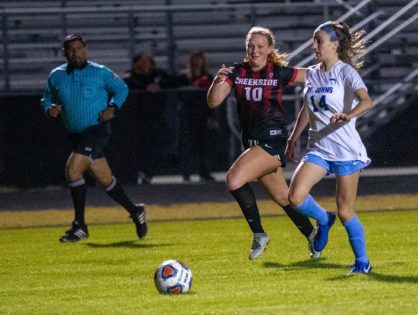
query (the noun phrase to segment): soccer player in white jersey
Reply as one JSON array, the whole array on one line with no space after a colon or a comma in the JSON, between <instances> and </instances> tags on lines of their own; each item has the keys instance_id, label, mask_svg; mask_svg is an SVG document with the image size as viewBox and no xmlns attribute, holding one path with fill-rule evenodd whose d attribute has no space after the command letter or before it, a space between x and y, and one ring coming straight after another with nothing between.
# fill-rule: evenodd
<instances>
[{"instance_id":1,"label":"soccer player in white jersey","mask_svg":"<svg viewBox=\"0 0 418 315\"><path fill-rule=\"evenodd\" d=\"M338 216L347 232L350 243L355 256L355 262L350 274L368 273L372 270L366 251L364 229L355 212L355 206L360 170L366 167L370 162L365 148L355 127L356 118L372 107L372 102L368 94L366 86L356 70L362 66L362 62L357 62L353 59L362 54L364 49L364 43L362 39L364 31L350 33L349 27L345 23L330 21L319 26L314 32L312 49L320 63L309 67L306 73L304 93L304 105L298 116L295 126L288 140L286 155L289 160L296 162L295 143L309 122L309 133L308 150L302 159L293 176L289 190L289 202L302 213L317 220L318 232L314 241L314 247L316 251L323 251L328 241L328 233L335 220L336 215L321 208L309 193L313 186L320 181L323 177L333 172L336 176L336 197Z\"/></svg>"}]
</instances>

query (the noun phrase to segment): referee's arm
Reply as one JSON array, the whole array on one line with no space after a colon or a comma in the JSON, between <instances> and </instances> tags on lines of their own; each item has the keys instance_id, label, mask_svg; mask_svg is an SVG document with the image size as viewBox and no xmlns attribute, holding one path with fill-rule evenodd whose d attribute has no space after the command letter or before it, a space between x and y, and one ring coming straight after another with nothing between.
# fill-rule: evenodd
<instances>
[{"instance_id":1,"label":"referee's arm","mask_svg":"<svg viewBox=\"0 0 418 315\"><path fill-rule=\"evenodd\" d=\"M124 103L128 95L129 90L127 86L123 80L116 74L109 69L108 68L104 75L105 77L105 88L107 92L111 95L111 98L109 104L116 107L115 110L120 109Z\"/></svg>"},{"instance_id":2,"label":"referee's arm","mask_svg":"<svg viewBox=\"0 0 418 315\"><path fill-rule=\"evenodd\" d=\"M47 87L44 89L43 96L41 99L40 104L44 112L47 113L52 104L52 92L50 79L49 77Z\"/></svg>"},{"instance_id":3,"label":"referee's arm","mask_svg":"<svg viewBox=\"0 0 418 315\"><path fill-rule=\"evenodd\" d=\"M61 110L61 105L54 104L53 101L52 85L51 84L50 77L48 80L48 85L45 89L43 93L43 96L40 102L42 110L43 110L48 116L56 118L60 114Z\"/></svg>"}]
</instances>

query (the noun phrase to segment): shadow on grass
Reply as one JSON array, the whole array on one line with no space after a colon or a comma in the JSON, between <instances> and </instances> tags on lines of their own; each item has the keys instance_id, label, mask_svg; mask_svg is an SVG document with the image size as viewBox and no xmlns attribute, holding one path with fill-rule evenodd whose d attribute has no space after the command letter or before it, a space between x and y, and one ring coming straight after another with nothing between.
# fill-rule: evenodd
<instances>
[{"instance_id":1,"label":"shadow on grass","mask_svg":"<svg viewBox=\"0 0 418 315\"><path fill-rule=\"evenodd\" d=\"M323 258L315 260L307 260L285 265L275 262L266 262L263 264L265 268L273 268L287 270L314 269L343 269L347 271L343 274L335 277L327 278L332 281L350 280L359 277L365 277L369 280L374 280L383 282L396 283L411 283L415 284L418 283L418 277L414 276L404 276L384 274L374 271L367 275L363 274L347 276L352 266L348 265L325 263Z\"/></svg>"},{"instance_id":2,"label":"shadow on grass","mask_svg":"<svg viewBox=\"0 0 418 315\"><path fill-rule=\"evenodd\" d=\"M265 268L274 268L290 270L311 269L328 269L332 268L335 269L339 269L343 268L346 269L349 267L346 265L336 264L324 263L325 259L321 258L322 259L318 259L306 260L297 262L290 264L284 265L286 264L280 264L276 262L265 262L264 265Z\"/></svg>"},{"instance_id":3,"label":"shadow on grass","mask_svg":"<svg viewBox=\"0 0 418 315\"><path fill-rule=\"evenodd\" d=\"M329 278L329 280L337 280L339 281L344 280L348 280L359 277L364 277L368 279L369 280L374 280L383 282L394 283L410 283L417 284L418 282L418 277L414 276L403 276L384 274L377 272L373 271L369 274L361 274L349 276L345 275L341 275L336 277Z\"/></svg>"},{"instance_id":4,"label":"shadow on grass","mask_svg":"<svg viewBox=\"0 0 418 315\"><path fill-rule=\"evenodd\" d=\"M93 248L149 248L160 247L171 246L171 244L145 244L139 243L136 241L124 241L120 242L117 242L105 244L101 243L84 243L84 245Z\"/></svg>"}]
</instances>

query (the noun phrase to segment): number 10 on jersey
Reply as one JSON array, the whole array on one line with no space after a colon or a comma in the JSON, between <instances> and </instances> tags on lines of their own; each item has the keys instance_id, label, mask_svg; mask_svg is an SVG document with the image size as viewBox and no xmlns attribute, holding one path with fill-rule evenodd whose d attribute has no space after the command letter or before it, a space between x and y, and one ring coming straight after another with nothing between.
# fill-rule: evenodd
<instances>
[{"instance_id":1,"label":"number 10 on jersey","mask_svg":"<svg viewBox=\"0 0 418 315\"><path fill-rule=\"evenodd\" d=\"M248 101L261 101L263 96L263 91L262 87L253 87L255 88L249 87L245 87L245 96Z\"/></svg>"}]
</instances>

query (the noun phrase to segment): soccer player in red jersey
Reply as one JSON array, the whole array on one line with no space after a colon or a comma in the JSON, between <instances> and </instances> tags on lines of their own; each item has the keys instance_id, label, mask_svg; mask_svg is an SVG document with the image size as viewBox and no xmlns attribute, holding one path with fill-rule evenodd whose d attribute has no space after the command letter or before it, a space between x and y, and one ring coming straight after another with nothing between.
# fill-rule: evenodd
<instances>
[{"instance_id":1,"label":"soccer player in red jersey","mask_svg":"<svg viewBox=\"0 0 418 315\"><path fill-rule=\"evenodd\" d=\"M294 82L304 83L305 69L288 67L285 59L286 55L279 52L275 47L275 39L271 30L258 26L250 29L246 37L246 57L242 63L236 63L231 67L222 66L217 73L208 92L207 100L209 107L214 108L219 107L234 88L237 101L239 117L242 130L242 142L245 150L232 165L227 174L227 187L238 203L253 233L253 241L249 259L254 259L261 255L269 242L269 238L263 229L256 200L252 189L249 183L257 179L275 202L281 206L294 223L307 239L312 258L319 258L320 253L313 250L313 240L317 231L308 219L288 204L288 188L283 169L286 163L284 154L288 135L282 104L283 89Z\"/></svg>"}]
</instances>

